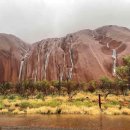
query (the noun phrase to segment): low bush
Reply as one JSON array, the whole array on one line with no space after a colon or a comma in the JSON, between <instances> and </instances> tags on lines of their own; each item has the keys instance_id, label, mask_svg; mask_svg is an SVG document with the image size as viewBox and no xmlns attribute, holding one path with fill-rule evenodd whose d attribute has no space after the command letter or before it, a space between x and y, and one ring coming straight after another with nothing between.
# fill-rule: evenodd
<instances>
[{"instance_id":1,"label":"low bush","mask_svg":"<svg viewBox=\"0 0 130 130\"><path fill-rule=\"evenodd\" d=\"M2 101L0 101L0 110L4 108L4 105Z\"/></svg>"},{"instance_id":2,"label":"low bush","mask_svg":"<svg viewBox=\"0 0 130 130\"><path fill-rule=\"evenodd\" d=\"M53 101L46 102L45 101L44 106L55 107L60 106L62 103L61 102L56 100L51 100Z\"/></svg>"},{"instance_id":3,"label":"low bush","mask_svg":"<svg viewBox=\"0 0 130 130\"><path fill-rule=\"evenodd\" d=\"M78 107L83 106L90 107L94 105L97 105L95 104L94 103L89 101L84 101L74 100L68 103L71 105L74 105Z\"/></svg>"},{"instance_id":4,"label":"low bush","mask_svg":"<svg viewBox=\"0 0 130 130\"><path fill-rule=\"evenodd\" d=\"M23 102L22 102L18 105L22 108L26 108L31 106L29 102L25 101Z\"/></svg>"},{"instance_id":5,"label":"low bush","mask_svg":"<svg viewBox=\"0 0 130 130\"><path fill-rule=\"evenodd\" d=\"M7 98L11 100L22 99L22 97L20 95L16 94L10 94L12 95L7 95Z\"/></svg>"},{"instance_id":6,"label":"low bush","mask_svg":"<svg viewBox=\"0 0 130 130\"><path fill-rule=\"evenodd\" d=\"M44 99L44 95L42 93L38 93L35 98L38 99Z\"/></svg>"}]
</instances>

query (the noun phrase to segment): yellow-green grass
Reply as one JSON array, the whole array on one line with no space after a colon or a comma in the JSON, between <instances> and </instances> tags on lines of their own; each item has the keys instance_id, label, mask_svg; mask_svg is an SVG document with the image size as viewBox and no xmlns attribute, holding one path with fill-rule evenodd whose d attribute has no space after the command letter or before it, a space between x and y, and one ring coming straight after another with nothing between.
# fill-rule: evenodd
<instances>
[{"instance_id":1,"label":"yellow-green grass","mask_svg":"<svg viewBox=\"0 0 130 130\"><path fill-rule=\"evenodd\" d=\"M105 100L104 97L101 97L102 103L102 112L99 108L98 103L98 96L96 93L92 93L80 92L73 96L72 100L69 100L68 96L60 96L56 95L54 96L52 95L39 98L35 98L36 96L27 98L21 97L17 95L0 96L0 113L3 114L9 113L12 114L85 114L96 115L101 113L111 115L118 115L122 114L126 115L130 115L130 97L129 95L124 97L125 96L119 95L121 96L109 95Z\"/></svg>"}]
</instances>

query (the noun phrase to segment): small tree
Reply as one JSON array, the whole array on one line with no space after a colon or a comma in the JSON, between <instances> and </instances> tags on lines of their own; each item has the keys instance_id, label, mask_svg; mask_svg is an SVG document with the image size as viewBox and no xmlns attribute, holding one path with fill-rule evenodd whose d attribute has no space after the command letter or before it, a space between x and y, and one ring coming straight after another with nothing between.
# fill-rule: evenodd
<instances>
[{"instance_id":1,"label":"small tree","mask_svg":"<svg viewBox=\"0 0 130 130\"><path fill-rule=\"evenodd\" d=\"M107 77L102 77L100 80L100 87L101 91L105 94L105 100L106 98L109 94L113 94L115 90L113 86L114 86L113 83L114 82Z\"/></svg>"},{"instance_id":2,"label":"small tree","mask_svg":"<svg viewBox=\"0 0 130 130\"><path fill-rule=\"evenodd\" d=\"M48 94L48 90L50 86L50 83L48 81L44 80L43 81L39 81L35 82L35 87L36 85L37 91L44 93L43 94L43 95L47 95Z\"/></svg>"},{"instance_id":3,"label":"small tree","mask_svg":"<svg viewBox=\"0 0 130 130\"><path fill-rule=\"evenodd\" d=\"M21 95L23 94L22 83L21 82L17 82L15 85L15 92Z\"/></svg>"},{"instance_id":4,"label":"small tree","mask_svg":"<svg viewBox=\"0 0 130 130\"><path fill-rule=\"evenodd\" d=\"M128 88L127 84L127 80L121 79L123 80L119 79L115 79L115 85L117 86L116 89L117 91L121 92L122 95L123 93L124 97L127 93Z\"/></svg>"},{"instance_id":5,"label":"small tree","mask_svg":"<svg viewBox=\"0 0 130 130\"><path fill-rule=\"evenodd\" d=\"M97 86L98 86L96 81L92 80L93 81L89 81L87 85L87 91L94 92Z\"/></svg>"},{"instance_id":6,"label":"small tree","mask_svg":"<svg viewBox=\"0 0 130 130\"><path fill-rule=\"evenodd\" d=\"M69 80L70 81L65 81L64 80L63 85L66 89L69 99L70 100L71 100L73 96L77 93L78 89L78 84L76 82Z\"/></svg>"},{"instance_id":7,"label":"small tree","mask_svg":"<svg viewBox=\"0 0 130 130\"><path fill-rule=\"evenodd\" d=\"M117 78L121 80L125 80L123 79L127 80L128 80L129 71L128 73L129 70L128 66L125 65L125 66L118 67L116 68Z\"/></svg>"},{"instance_id":8,"label":"small tree","mask_svg":"<svg viewBox=\"0 0 130 130\"><path fill-rule=\"evenodd\" d=\"M24 90L23 90L26 95L33 95L35 90L34 82L31 80L24 80L26 81L22 81L22 86Z\"/></svg>"},{"instance_id":9,"label":"small tree","mask_svg":"<svg viewBox=\"0 0 130 130\"><path fill-rule=\"evenodd\" d=\"M116 72L117 72L117 76L116 83L120 90L123 94L125 97L125 93L126 94L128 89L130 85L130 56L125 56L123 59L123 61L124 65L119 67L117 67Z\"/></svg>"},{"instance_id":10,"label":"small tree","mask_svg":"<svg viewBox=\"0 0 130 130\"><path fill-rule=\"evenodd\" d=\"M9 82L2 82L4 83L0 83L0 93L4 95L8 94L9 92L12 88L12 84Z\"/></svg>"},{"instance_id":11,"label":"small tree","mask_svg":"<svg viewBox=\"0 0 130 130\"><path fill-rule=\"evenodd\" d=\"M58 81L57 88L60 96L61 93L62 81L62 80L63 66L63 64L57 64L57 68L58 76Z\"/></svg>"},{"instance_id":12,"label":"small tree","mask_svg":"<svg viewBox=\"0 0 130 130\"><path fill-rule=\"evenodd\" d=\"M59 81L57 80L53 81L51 81L51 85L54 86L55 90L55 93L58 94L59 92ZM62 82L61 83L62 85ZM61 89L61 88L60 87L60 89Z\"/></svg>"},{"instance_id":13,"label":"small tree","mask_svg":"<svg viewBox=\"0 0 130 130\"><path fill-rule=\"evenodd\" d=\"M130 85L130 56L127 57L123 58L124 65L119 67L117 67L116 72L117 70L117 75L118 75L120 79L124 79L127 80Z\"/></svg>"}]
</instances>

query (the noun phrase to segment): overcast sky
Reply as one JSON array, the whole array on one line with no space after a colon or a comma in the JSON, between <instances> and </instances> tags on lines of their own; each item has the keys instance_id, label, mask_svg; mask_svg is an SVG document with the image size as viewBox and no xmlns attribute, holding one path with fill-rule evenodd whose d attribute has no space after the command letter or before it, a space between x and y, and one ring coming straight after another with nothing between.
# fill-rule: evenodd
<instances>
[{"instance_id":1,"label":"overcast sky","mask_svg":"<svg viewBox=\"0 0 130 130\"><path fill-rule=\"evenodd\" d=\"M94 29L101 26L106 25L118 25L125 26L129 28L130 28L130 0L0 0L0 32L2 33L6 33L13 34L19 37L25 41L31 43L49 37L58 37L66 35L68 33L74 32L80 30L89 28L90 29Z\"/></svg>"}]
</instances>

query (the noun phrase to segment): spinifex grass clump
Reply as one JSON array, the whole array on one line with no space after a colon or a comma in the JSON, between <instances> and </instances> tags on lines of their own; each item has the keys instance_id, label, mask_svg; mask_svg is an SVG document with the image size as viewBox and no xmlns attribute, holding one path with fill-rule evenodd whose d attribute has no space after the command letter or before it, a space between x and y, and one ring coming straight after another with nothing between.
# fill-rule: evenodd
<instances>
[{"instance_id":1,"label":"spinifex grass clump","mask_svg":"<svg viewBox=\"0 0 130 130\"><path fill-rule=\"evenodd\" d=\"M62 103L61 102L56 100L51 100L53 101L45 102L44 101L44 106L55 107L57 107L61 105Z\"/></svg>"},{"instance_id":2,"label":"spinifex grass clump","mask_svg":"<svg viewBox=\"0 0 130 130\"><path fill-rule=\"evenodd\" d=\"M1 111L4 107L4 105L2 101L0 101L0 109Z\"/></svg>"},{"instance_id":3,"label":"spinifex grass clump","mask_svg":"<svg viewBox=\"0 0 130 130\"><path fill-rule=\"evenodd\" d=\"M82 106L91 107L95 105L97 105L91 101L82 101L78 100L74 100L70 102L69 101L68 105L74 105L78 107Z\"/></svg>"},{"instance_id":4,"label":"spinifex grass clump","mask_svg":"<svg viewBox=\"0 0 130 130\"><path fill-rule=\"evenodd\" d=\"M20 103L19 106L20 108L24 108L31 107L31 105L28 101L24 101Z\"/></svg>"}]
</instances>

